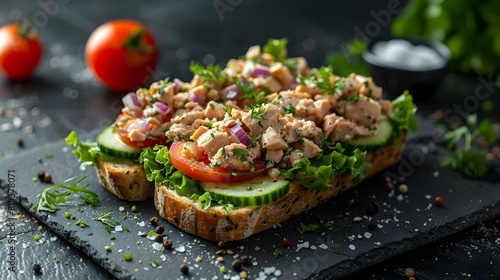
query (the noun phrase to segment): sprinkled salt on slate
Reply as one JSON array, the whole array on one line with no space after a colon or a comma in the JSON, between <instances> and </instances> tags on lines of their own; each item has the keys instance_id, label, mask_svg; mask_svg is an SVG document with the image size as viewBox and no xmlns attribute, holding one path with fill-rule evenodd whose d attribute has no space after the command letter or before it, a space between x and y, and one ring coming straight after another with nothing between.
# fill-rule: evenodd
<instances>
[{"instance_id":1,"label":"sprinkled salt on slate","mask_svg":"<svg viewBox=\"0 0 500 280\"><path fill-rule=\"evenodd\" d=\"M310 278L321 271L321 278L336 278L360 269L359 264L367 265L379 262L383 259L432 241L471 225L472 221L476 222L500 214L500 210L493 202L500 200L497 190L493 184L482 182L481 193L469 191L478 185L452 172L442 171L438 178L431 177L436 160L431 154L422 166L418 166L411 176L403 178L405 183L413 187L403 201L398 201L395 193L390 197L384 188L379 187L385 180L386 176L399 179L393 181L396 186L402 183L401 176L388 176L398 172L398 166L388 170L386 174L370 179L354 190L342 194L342 199L334 199L324 205L292 218L281 226L253 236L244 241L226 242L224 249L231 250L240 255L252 254L253 265L245 267L250 279L256 279L265 267L274 266L281 276L273 274L264 276L286 279L293 278ZM216 275L219 280L238 276L227 264L232 258L226 255L227 276L221 276L220 271L221 264L209 261L219 248L216 242L209 242L180 231L162 219L158 221L165 229L176 248L184 247L185 251L170 250L160 253L152 248L154 241L135 235L140 231L148 232L155 229L146 223L137 222L157 215L151 200L135 204L142 211L122 221L132 232L115 232L116 239L111 241L108 234L101 225L95 224L92 218L103 212L114 211L122 204L129 210L132 204L119 201L100 186L92 169L82 172L78 170L78 163L71 161L71 154L61 152L65 144L60 141L43 148L54 155L54 160L43 159L48 164L43 169L52 174L55 182L74 176L86 175L92 190L97 192L103 202L100 206L93 208L80 205L83 211L78 217L89 221L91 229L81 230L73 226L68 226L63 210L49 215L45 213L33 213L49 227L57 231L74 245L108 267L115 277L137 279L141 276L153 278L183 278L179 268L184 261L189 267L189 274L195 277ZM23 207L29 208L28 202L37 202L31 178L19 178L18 191ZM4 171L22 165L44 155L33 151L27 151L7 161L0 162L0 166ZM366 206L376 198L382 209L373 216L363 216L364 221L358 224L352 222L352 217L364 215ZM455 194L447 199L447 207L432 207L425 195L437 196L447 191ZM361 234L368 240L366 233L361 231L372 219L379 230L370 232L373 243L355 240L347 238ZM284 256L275 259L271 248L281 246L284 237L297 246L295 250L283 250ZM295 230L303 221L318 224L320 230L300 234ZM308 248L323 248L330 253L328 259L318 262ZM134 257L134 262L124 263L122 255L126 252L131 252ZM104 246L114 243L112 252L105 254ZM148 265L155 257L159 266L154 269ZM319 221L334 221L329 229ZM419 231L413 227L424 223L428 225ZM312 260L319 265L313 268L307 266ZM198 263L194 260L200 255L204 261ZM407 146L409 153L414 147L410 142ZM56 161L64 157L66 165ZM28 174L36 174L37 170L27 170ZM337 265L341 263L349 263L348 267ZM240 250L240 245L249 248ZM376 256L367 259L367 254ZM343 213L339 219L336 213ZM113 266L120 270L111 270Z\"/></svg>"}]
</instances>

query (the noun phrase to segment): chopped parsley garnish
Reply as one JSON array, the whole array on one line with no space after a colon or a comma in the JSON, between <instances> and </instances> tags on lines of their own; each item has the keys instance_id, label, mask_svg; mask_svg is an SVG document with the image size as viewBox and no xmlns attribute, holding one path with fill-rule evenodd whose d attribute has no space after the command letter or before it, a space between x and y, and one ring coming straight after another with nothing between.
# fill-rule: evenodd
<instances>
[{"instance_id":1,"label":"chopped parsley garnish","mask_svg":"<svg viewBox=\"0 0 500 280\"><path fill-rule=\"evenodd\" d=\"M279 258L277 257L283 256L283 253L281 249L279 248L275 248L273 251L273 256L274 254L275 258Z\"/></svg>"},{"instance_id":2,"label":"chopped parsley garnish","mask_svg":"<svg viewBox=\"0 0 500 280\"><path fill-rule=\"evenodd\" d=\"M101 213L97 218L93 218L93 220L99 221L103 223L105 226L105 230L109 232L107 233L110 233L116 229L116 227L120 226L125 230L128 232L130 232L130 230L121 223L117 221L110 218L110 216L115 212L104 212L106 213Z\"/></svg>"},{"instance_id":3,"label":"chopped parsley garnish","mask_svg":"<svg viewBox=\"0 0 500 280\"><path fill-rule=\"evenodd\" d=\"M225 111L228 115L229 116L231 117L232 116L231 112L232 114L232 107L228 106L227 105L224 109Z\"/></svg>"},{"instance_id":4,"label":"chopped parsley garnish","mask_svg":"<svg viewBox=\"0 0 500 280\"><path fill-rule=\"evenodd\" d=\"M249 155L249 151L245 149L238 149L236 148L232 150L234 156L239 159L239 160L243 162L248 161L247 156Z\"/></svg>"},{"instance_id":5,"label":"chopped parsley garnish","mask_svg":"<svg viewBox=\"0 0 500 280\"><path fill-rule=\"evenodd\" d=\"M91 184L86 184L82 186L78 186L79 183L85 179L85 177L81 177L73 184L67 184L77 178L75 177L64 180L62 183L51 186L43 190L41 194L38 195L39 201L36 207L38 212L39 211L56 212L61 206L65 206L68 203L74 199L67 196L71 194L75 194L82 199L88 204L92 206L95 206L99 204L99 200L97 194L87 188Z\"/></svg>"},{"instance_id":6,"label":"chopped parsley garnish","mask_svg":"<svg viewBox=\"0 0 500 280\"><path fill-rule=\"evenodd\" d=\"M274 56L276 62L283 62L286 58L286 48L288 41L287 39L269 39L267 43L263 48L263 53L265 53L270 54Z\"/></svg>"},{"instance_id":7,"label":"chopped parsley garnish","mask_svg":"<svg viewBox=\"0 0 500 280\"><path fill-rule=\"evenodd\" d=\"M265 90L258 92L257 91L252 83L245 84L245 83L239 81L235 81L235 85L237 86L241 93L237 96L241 99L246 99L250 100L253 104L257 104L266 103L270 101L266 98L267 91Z\"/></svg>"},{"instance_id":8,"label":"chopped parsley garnish","mask_svg":"<svg viewBox=\"0 0 500 280\"><path fill-rule=\"evenodd\" d=\"M222 69L217 65L208 65L205 67L201 66L199 63L195 62L191 62L190 66L189 68L192 73L197 75L201 77L205 82L210 83L214 83L218 85L222 85L224 83L226 76L225 78L225 73L223 69Z\"/></svg>"},{"instance_id":9,"label":"chopped parsley garnish","mask_svg":"<svg viewBox=\"0 0 500 280\"><path fill-rule=\"evenodd\" d=\"M307 77L304 77L300 75L298 77L300 83L304 85L313 84L316 88L324 90L323 95L329 95L340 94L344 87L344 78L338 77L331 81L333 77L335 77L331 66L323 66L315 73L313 73Z\"/></svg>"},{"instance_id":10,"label":"chopped parsley garnish","mask_svg":"<svg viewBox=\"0 0 500 280\"><path fill-rule=\"evenodd\" d=\"M315 224L309 224L307 225L303 223L301 223L297 230L302 234L306 232L318 230L319 226Z\"/></svg>"},{"instance_id":11,"label":"chopped parsley garnish","mask_svg":"<svg viewBox=\"0 0 500 280\"><path fill-rule=\"evenodd\" d=\"M290 114L294 115L296 111L295 107L292 106L292 104L288 104L282 107L284 109L285 113L286 114Z\"/></svg>"},{"instance_id":12,"label":"chopped parsley garnish","mask_svg":"<svg viewBox=\"0 0 500 280\"><path fill-rule=\"evenodd\" d=\"M264 133L262 133L260 134L255 136L251 136L249 137L251 142L251 146L254 147L256 146L257 142L261 137L262 139L262 137Z\"/></svg>"},{"instance_id":13,"label":"chopped parsley garnish","mask_svg":"<svg viewBox=\"0 0 500 280\"><path fill-rule=\"evenodd\" d=\"M251 118L256 119L265 119L264 116L265 112L266 114L265 108L261 105L256 105L251 109L250 113Z\"/></svg>"}]
</instances>

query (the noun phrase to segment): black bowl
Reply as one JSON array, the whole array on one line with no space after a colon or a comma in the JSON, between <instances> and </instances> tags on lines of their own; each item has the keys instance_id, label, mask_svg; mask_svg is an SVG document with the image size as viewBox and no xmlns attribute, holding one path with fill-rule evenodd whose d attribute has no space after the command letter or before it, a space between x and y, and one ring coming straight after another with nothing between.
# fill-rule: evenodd
<instances>
[{"instance_id":1,"label":"black bowl","mask_svg":"<svg viewBox=\"0 0 500 280\"><path fill-rule=\"evenodd\" d=\"M369 42L367 48L363 54L363 58L366 63L375 83L383 88L386 93L392 98L399 96L404 90L408 90L413 96L416 101L426 101L430 99L433 93L437 90L444 80L450 69L450 63L451 57L449 49L443 44L436 41L419 38L380 38ZM423 45L433 49L443 58L445 62L444 66L427 70L411 70L405 69L395 64L393 65L372 52L374 46L377 42L388 41L392 39L402 39L409 42L414 45Z\"/></svg>"}]
</instances>

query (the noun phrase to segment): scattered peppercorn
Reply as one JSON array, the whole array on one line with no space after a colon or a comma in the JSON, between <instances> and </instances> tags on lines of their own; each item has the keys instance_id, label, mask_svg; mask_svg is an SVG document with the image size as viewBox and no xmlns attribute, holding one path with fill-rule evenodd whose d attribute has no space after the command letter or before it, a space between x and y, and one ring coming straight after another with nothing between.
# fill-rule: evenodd
<instances>
[{"instance_id":1,"label":"scattered peppercorn","mask_svg":"<svg viewBox=\"0 0 500 280\"><path fill-rule=\"evenodd\" d=\"M368 225L368 229L371 230L375 230L376 228L376 224L372 222L371 221Z\"/></svg>"},{"instance_id":2,"label":"scattered peppercorn","mask_svg":"<svg viewBox=\"0 0 500 280\"><path fill-rule=\"evenodd\" d=\"M227 273L227 269L223 266L224 267L220 267L220 272L224 274Z\"/></svg>"},{"instance_id":3,"label":"scattered peppercorn","mask_svg":"<svg viewBox=\"0 0 500 280\"><path fill-rule=\"evenodd\" d=\"M43 159L40 157L38 157L37 160L40 164L41 163L43 162Z\"/></svg>"},{"instance_id":4,"label":"scattered peppercorn","mask_svg":"<svg viewBox=\"0 0 500 280\"><path fill-rule=\"evenodd\" d=\"M45 173L44 176L43 181L47 183L52 183L52 175L49 173Z\"/></svg>"},{"instance_id":5,"label":"scattered peppercorn","mask_svg":"<svg viewBox=\"0 0 500 280\"><path fill-rule=\"evenodd\" d=\"M238 272L242 271L242 263L241 259L237 258L238 259L233 260L232 264L232 268L236 271Z\"/></svg>"},{"instance_id":6,"label":"scattered peppercorn","mask_svg":"<svg viewBox=\"0 0 500 280\"><path fill-rule=\"evenodd\" d=\"M112 250L111 246L105 246L104 248L107 253L111 252Z\"/></svg>"},{"instance_id":7,"label":"scattered peppercorn","mask_svg":"<svg viewBox=\"0 0 500 280\"><path fill-rule=\"evenodd\" d=\"M444 199L440 196L436 196L438 197L435 197L435 205L439 207L442 206L443 200Z\"/></svg>"},{"instance_id":8,"label":"scattered peppercorn","mask_svg":"<svg viewBox=\"0 0 500 280\"><path fill-rule=\"evenodd\" d=\"M156 233L158 234L162 234L164 231L164 227L162 226L157 226L155 230Z\"/></svg>"},{"instance_id":9,"label":"scattered peppercorn","mask_svg":"<svg viewBox=\"0 0 500 280\"><path fill-rule=\"evenodd\" d=\"M360 234L358 234L357 237L358 240L360 240L364 237Z\"/></svg>"},{"instance_id":10,"label":"scattered peppercorn","mask_svg":"<svg viewBox=\"0 0 500 280\"><path fill-rule=\"evenodd\" d=\"M37 263L33 265L33 270L35 273L36 274L41 274L42 272L41 265Z\"/></svg>"},{"instance_id":11,"label":"scattered peppercorn","mask_svg":"<svg viewBox=\"0 0 500 280\"><path fill-rule=\"evenodd\" d=\"M44 181L45 173L44 171L39 171L37 174L38 179L42 181Z\"/></svg>"},{"instance_id":12,"label":"scattered peppercorn","mask_svg":"<svg viewBox=\"0 0 500 280\"><path fill-rule=\"evenodd\" d=\"M127 261L132 261L133 256L132 255L131 253L125 253L123 256L124 260Z\"/></svg>"},{"instance_id":13,"label":"scattered peppercorn","mask_svg":"<svg viewBox=\"0 0 500 280\"><path fill-rule=\"evenodd\" d=\"M373 202L369 204L366 209L366 213L369 215L372 215L379 211L380 207L380 204L377 202Z\"/></svg>"},{"instance_id":14,"label":"scattered peppercorn","mask_svg":"<svg viewBox=\"0 0 500 280\"><path fill-rule=\"evenodd\" d=\"M227 253L226 250L222 250L224 249L220 250L217 250L215 254L218 255L225 255Z\"/></svg>"},{"instance_id":15,"label":"scattered peppercorn","mask_svg":"<svg viewBox=\"0 0 500 280\"><path fill-rule=\"evenodd\" d=\"M187 264L183 263L180 267L180 269L183 274L187 274L189 272L189 268Z\"/></svg>"},{"instance_id":16,"label":"scattered peppercorn","mask_svg":"<svg viewBox=\"0 0 500 280\"><path fill-rule=\"evenodd\" d=\"M291 244L290 240L286 239L284 239L282 243L283 247L288 248L292 247L291 246Z\"/></svg>"},{"instance_id":17,"label":"scattered peppercorn","mask_svg":"<svg viewBox=\"0 0 500 280\"><path fill-rule=\"evenodd\" d=\"M156 235L156 236L154 241L160 243L164 242L163 241L164 235L160 234Z\"/></svg>"},{"instance_id":18,"label":"scattered peppercorn","mask_svg":"<svg viewBox=\"0 0 500 280\"><path fill-rule=\"evenodd\" d=\"M242 279L246 279L248 276L246 271L241 271L240 274L239 274Z\"/></svg>"},{"instance_id":19,"label":"scattered peppercorn","mask_svg":"<svg viewBox=\"0 0 500 280\"><path fill-rule=\"evenodd\" d=\"M219 247L224 247L225 245L226 244L222 241L219 241L218 244Z\"/></svg>"},{"instance_id":20,"label":"scattered peppercorn","mask_svg":"<svg viewBox=\"0 0 500 280\"><path fill-rule=\"evenodd\" d=\"M137 210L137 209L136 205L132 205L131 207L131 211L134 212L138 211Z\"/></svg>"},{"instance_id":21,"label":"scattered peppercorn","mask_svg":"<svg viewBox=\"0 0 500 280\"><path fill-rule=\"evenodd\" d=\"M34 240L36 241L38 241L42 238L38 235L34 235Z\"/></svg>"},{"instance_id":22,"label":"scattered peppercorn","mask_svg":"<svg viewBox=\"0 0 500 280\"><path fill-rule=\"evenodd\" d=\"M406 184L402 184L398 187L398 191L402 194L404 194L408 193L409 188L408 187Z\"/></svg>"},{"instance_id":23,"label":"scattered peppercorn","mask_svg":"<svg viewBox=\"0 0 500 280\"><path fill-rule=\"evenodd\" d=\"M241 257L241 260L244 265L252 265L252 260L249 256L245 255Z\"/></svg>"},{"instance_id":24,"label":"scattered peppercorn","mask_svg":"<svg viewBox=\"0 0 500 280\"><path fill-rule=\"evenodd\" d=\"M390 191L394 189L394 185L389 181L386 181L384 184L384 189L388 191Z\"/></svg>"},{"instance_id":25,"label":"scattered peppercorn","mask_svg":"<svg viewBox=\"0 0 500 280\"><path fill-rule=\"evenodd\" d=\"M163 245L166 249L170 249L172 248L172 244L173 245L171 240L165 240L163 241Z\"/></svg>"},{"instance_id":26,"label":"scattered peppercorn","mask_svg":"<svg viewBox=\"0 0 500 280\"><path fill-rule=\"evenodd\" d=\"M158 226L158 221L159 221L157 217L155 217L155 216L151 218L149 222L150 222L151 225L155 227Z\"/></svg>"},{"instance_id":27,"label":"scattered peppercorn","mask_svg":"<svg viewBox=\"0 0 500 280\"><path fill-rule=\"evenodd\" d=\"M17 144L19 148L23 148L24 146L24 140L21 138L20 137L17 141Z\"/></svg>"}]
</instances>

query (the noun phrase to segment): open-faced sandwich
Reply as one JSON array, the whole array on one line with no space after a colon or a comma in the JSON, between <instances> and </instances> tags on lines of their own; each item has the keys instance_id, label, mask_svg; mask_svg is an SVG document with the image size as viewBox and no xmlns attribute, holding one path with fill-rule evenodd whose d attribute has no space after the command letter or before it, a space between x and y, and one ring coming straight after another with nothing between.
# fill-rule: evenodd
<instances>
[{"instance_id":1,"label":"open-faced sandwich","mask_svg":"<svg viewBox=\"0 0 500 280\"><path fill-rule=\"evenodd\" d=\"M82 162L82 166L95 165L99 179L104 187L121 199L132 201L142 200L154 195L154 203L161 216L184 231L215 241L239 240L269 228L293 216L325 202L342 191L349 189L365 178L398 162L404 147L407 130L415 129L416 123L414 116L416 109L411 96L406 92L392 102L382 99L382 90L369 78L354 74L347 77L340 77L332 73L330 66L311 70L304 58L287 58L286 40L270 40L265 47L251 46L243 58L230 60L224 69L212 65L204 67L192 62L190 69L195 74L190 82L166 79L126 95L123 99L124 107L114 123L99 134L96 143L81 142L74 131L66 139L69 145L78 147L73 151Z\"/></svg>"}]
</instances>

